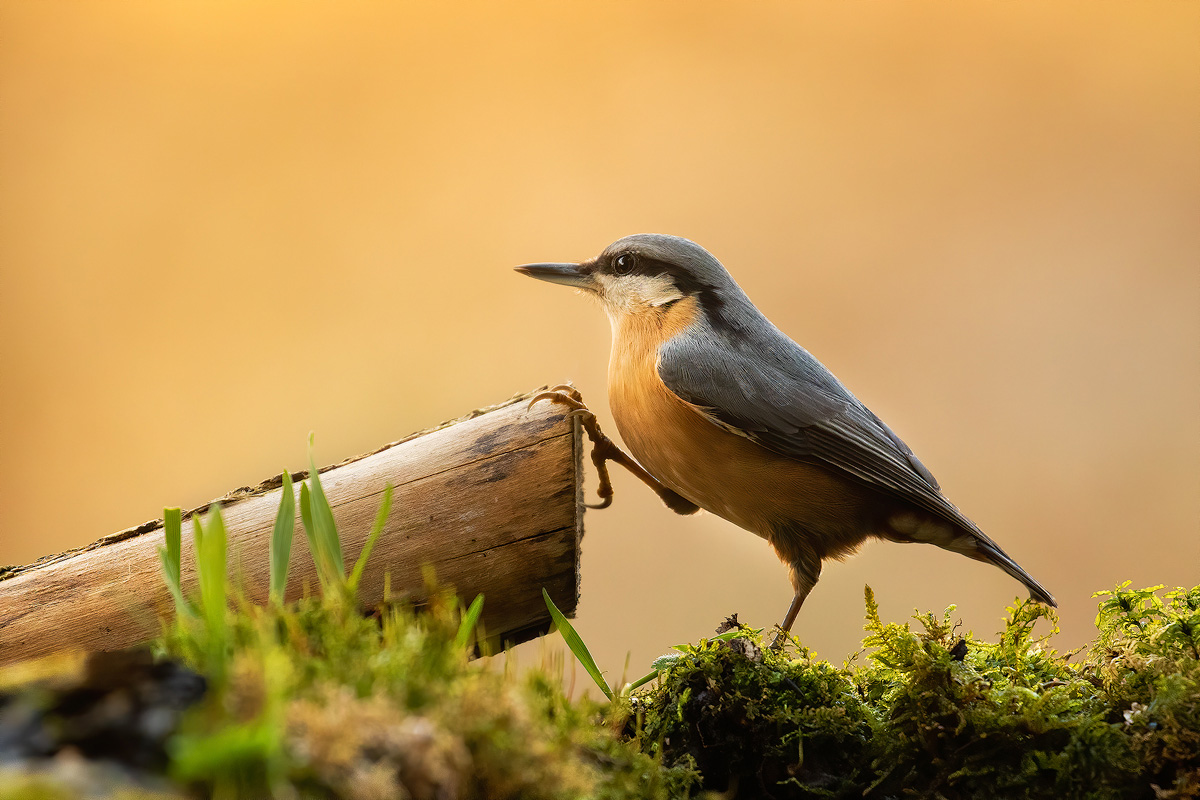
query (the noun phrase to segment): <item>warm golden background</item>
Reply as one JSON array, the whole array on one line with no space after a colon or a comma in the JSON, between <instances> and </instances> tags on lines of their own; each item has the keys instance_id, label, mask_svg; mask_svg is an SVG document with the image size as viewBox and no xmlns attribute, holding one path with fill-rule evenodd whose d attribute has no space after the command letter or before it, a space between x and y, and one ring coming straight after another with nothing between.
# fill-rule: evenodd
<instances>
[{"instance_id":1,"label":"warm golden background","mask_svg":"<svg viewBox=\"0 0 1200 800\"><path fill-rule=\"evenodd\" d=\"M545 382L574 379L604 419L608 323L591 301L512 273L515 263L586 258L623 234L653 230L692 237L718 255L774 322L814 352L913 446L957 503L1062 600L1065 647L1090 637L1094 591L1119 581L1195 585L1200 575L1200 4L1192 2L648 2L644 3L234 2L51 3L4 0L0 7L0 537L0 564L32 560L303 463L307 432L317 431L319 459L328 463ZM791 595L783 569L763 543L715 517L677 518L623 473L613 508L588 514L579 627L608 670L638 672L671 644L705 635L730 611L759 626L778 621ZM797 628L822 655L841 659L859 638L864 582L874 586L889 617L957 602L965 625L989 634L1020 587L997 570L928 547L873 544L845 565L829 565Z\"/></svg>"}]
</instances>

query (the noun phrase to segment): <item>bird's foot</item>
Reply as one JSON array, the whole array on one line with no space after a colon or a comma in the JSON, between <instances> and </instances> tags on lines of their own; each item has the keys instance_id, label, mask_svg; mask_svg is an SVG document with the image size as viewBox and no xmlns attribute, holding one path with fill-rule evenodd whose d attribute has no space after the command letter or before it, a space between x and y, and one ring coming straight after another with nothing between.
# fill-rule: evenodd
<instances>
[{"instance_id":1,"label":"bird's foot","mask_svg":"<svg viewBox=\"0 0 1200 800\"><path fill-rule=\"evenodd\" d=\"M529 403L530 408L541 399L568 406L571 410L568 414L579 419L584 430L593 444L591 458L597 471L599 483L597 494L602 502L595 504L585 504L587 508L600 509L608 507L612 503L613 489L607 463L612 461L623 466L650 487L670 509L680 514L692 514L700 508L665 486L652 476L602 432L595 414L584 404L581 393L571 384L561 384L534 396Z\"/></svg>"},{"instance_id":2,"label":"bird's foot","mask_svg":"<svg viewBox=\"0 0 1200 800\"><path fill-rule=\"evenodd\" d=\"M575 410L586 410L586 406L583 402L582 395L574 385L569 383L564 383L552 387L535 395L530 401L528 408L544 399L568 406Z\"/></svg>"},{"instance_id":3,"label":"bird's foot","mask_svg":"<svg viewBox=\"0 0 1200 800\"><path fill-rule=\"evenodd\" d=\"M772 651L779 652L783 650L788 638L788 633L780 628L777 632L774 639L769 647Z\"/></svg>"}]
</instances>

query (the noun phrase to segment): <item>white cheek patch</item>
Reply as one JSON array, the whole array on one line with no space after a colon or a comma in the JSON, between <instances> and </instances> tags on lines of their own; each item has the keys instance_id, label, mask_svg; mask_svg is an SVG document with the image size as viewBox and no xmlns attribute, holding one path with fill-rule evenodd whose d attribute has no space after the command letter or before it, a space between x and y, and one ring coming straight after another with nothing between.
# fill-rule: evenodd
<instances>
[{"instance_id":1,"label":"white cheek patch","mask_svg":"<svg viewBox=\"0 0 1200 800\"><path fill-rule=\"evenodd\" d=\"M657 307L670 302L681 299L683 295L669 278L663 275L650 276L640 275L614 276L600 273L595 277L600 286L602 299L612 311L627 312L646 306Z\"/></svg>"}]
</instances>

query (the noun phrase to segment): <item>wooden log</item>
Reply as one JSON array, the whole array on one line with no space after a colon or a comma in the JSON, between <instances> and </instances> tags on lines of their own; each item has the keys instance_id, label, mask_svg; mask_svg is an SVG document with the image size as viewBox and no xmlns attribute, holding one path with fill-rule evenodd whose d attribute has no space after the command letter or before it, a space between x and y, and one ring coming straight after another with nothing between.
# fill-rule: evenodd
<instances>
[{"instance_id":1,"label":"wooden log","mask_svg":"<svg viewBox=\"0 0 1200 800\"><path fill-rule=\"evenodd\" d=\"M440 583L453 586L466 603L479 593L486 595L482 622L490 641L522 641L547 630L550 622L540 591L545 587L563 612L573 614L578 598L579 541L582 534L581 443L579 423L561 406L544 401L528 409L529 395L523 395L320 471L324 488L334 511L348 566L353 564L363 546L387 483L395 484L392 510L360 585L360 596L367 605L381 600L386 574L392 595L419 597L424 588L423 566L432 566ZM44 558L28 566L0 571L0 665L69 648L109 650L127 647L156 636L173 605L160 573L158 550L165 541L159 520L108 537L79 550ZM269 582L268 543L281 495L281 475L250 489L238 489L220 500L229 536L230 573L251 600L264 603ZM298 513L286 597L293 598L320 589ZM196 586L190 527L185 524L182 562L185 593ZM208 504L184 516L205 512Z\"/></svg>"}]
</instances>

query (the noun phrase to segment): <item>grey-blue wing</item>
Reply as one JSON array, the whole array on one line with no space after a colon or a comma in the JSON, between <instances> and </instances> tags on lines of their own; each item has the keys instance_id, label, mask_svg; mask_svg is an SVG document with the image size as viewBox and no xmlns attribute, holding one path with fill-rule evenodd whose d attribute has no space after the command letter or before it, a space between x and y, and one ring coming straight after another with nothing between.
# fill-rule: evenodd
<instances>
[{"instance_id":1,"label":"grey-blue wing","mask_svg":"<svg viewBox=\"0 0 1200 800\"><path fill-rule=\"evenodd\" d=\"M706 341L697 337L675 337L659 350L658 373L667 388L688 403L698 407L716 423L748 438L775 452L796 459L823 463L939 516L983 537L978 528L941 495L936 481L902 440L850 393L822 364L782 334L762 341Z\"/></svg>"}]
</instances>

